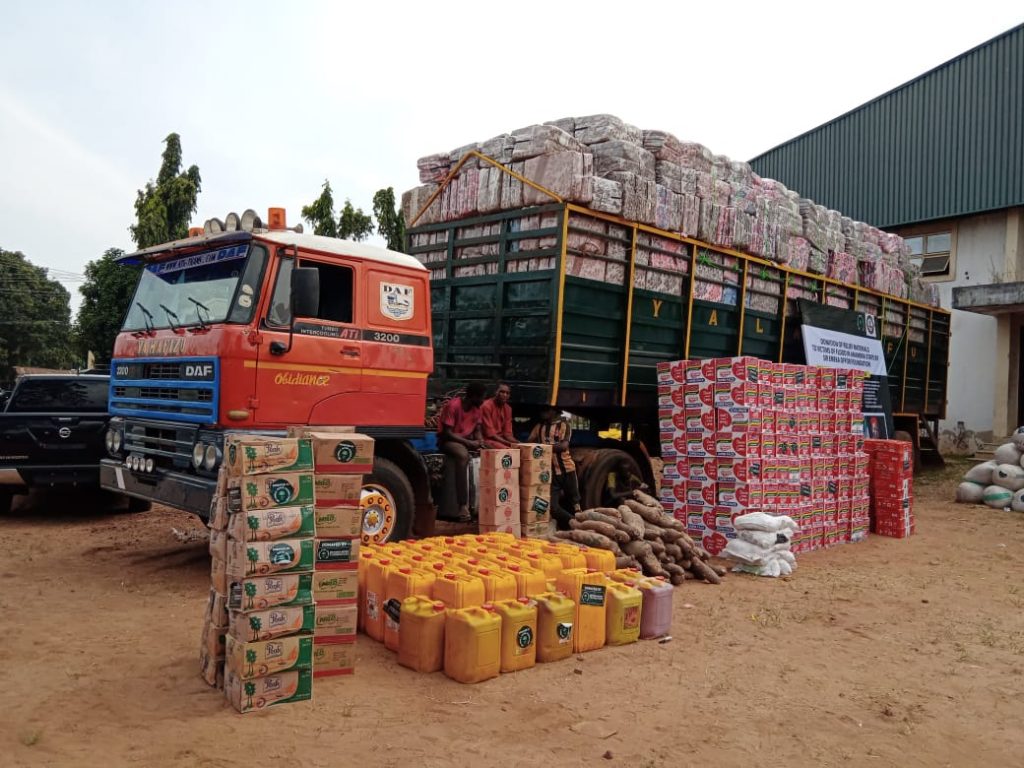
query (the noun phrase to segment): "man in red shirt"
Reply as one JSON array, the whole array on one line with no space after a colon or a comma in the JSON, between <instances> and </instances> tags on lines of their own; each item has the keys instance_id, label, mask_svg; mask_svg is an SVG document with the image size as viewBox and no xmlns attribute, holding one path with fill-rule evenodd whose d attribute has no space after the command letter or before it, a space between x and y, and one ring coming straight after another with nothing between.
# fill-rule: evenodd
<instances>
[{"instance_id":1,"label":"man in red shirt","mask_svg":"<svg viewBox=\"0 0 1024 768\"><path fill-rule=\"evenodd\" d=\"M512 411L508 403L510 396L510 389L507 384L499 383L493 396L485 401L481 408L481 415L483 438L487 448L498 449L513 447L517 445L512 429Z\"/></svg>"},{"instance_id":2,"label":"man in red shirt","mask_svg":"<svg viewBox=\"0 0 1024 768\"><path fill-rule=\"evenodd\" d=\"M456 493L460 521L470 521L468 505L468 466L471 452L479 451L484 445L481 436L481 420L480 407L486 391L481 383L474 382L467 385L464 396L450 399L442 409L438 423L439 447L454 463Z\"/></svg>"}]
</instances>

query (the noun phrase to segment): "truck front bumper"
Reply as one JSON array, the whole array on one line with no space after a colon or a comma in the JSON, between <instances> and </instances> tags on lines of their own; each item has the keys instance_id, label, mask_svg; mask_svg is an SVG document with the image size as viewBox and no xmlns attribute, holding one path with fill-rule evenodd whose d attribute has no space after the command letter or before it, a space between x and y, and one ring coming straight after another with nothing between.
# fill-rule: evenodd
<instances>
[{"instance_id":1,"label":"truck front bumper","mask_svg":"<svg viewBox=\"0 0 1024 768\"><path fill-rule=\"evenodd\" d=\"M111 459L102 459L100 467L100 484L104 489L194 513L205 521L209 519L211 504L216 488L216 480L204 478L177 472L158 469L151 473L136 472L126 468L121 462Z\"/></svg>"}]
</instances>

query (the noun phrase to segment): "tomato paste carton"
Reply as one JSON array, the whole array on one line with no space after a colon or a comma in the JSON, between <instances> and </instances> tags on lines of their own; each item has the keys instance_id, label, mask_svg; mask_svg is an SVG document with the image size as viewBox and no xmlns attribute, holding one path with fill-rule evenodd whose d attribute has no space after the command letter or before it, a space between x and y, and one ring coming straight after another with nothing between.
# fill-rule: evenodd
<instances>
[{"instance_id":1,"label":"tomato paste carton","mask_svg":"<svg viewBox=\"0 0 1024 768\"><path fill-rule=\"evenodd\" d=\"M721 506L716 506L715 511L715 531L727 540L737 538L737 532L734 523L735 518L741 514L745 514L745 511L738 511L734 508Z\"/></svg>"},{"instance_id":2,"label":"tomato paste carton","mask_svg":"<svg viewBox=\"0 0 1024 768\"><path fill-rule=\"evenodd\" d=\"M686 370L688 361L676 361L674 362L659 362L656 366L656 370L657 380L659 384L686 383Z\"/></svg>"},{"instance_id":3,"label":"tomato paste carton","mask_svg":"<svg viewBox=\"0 0 1024 768\"><path fill-rule=\"evenodd\" d=\"M685 475L686 479L705 483L717 480L719 461L714 457L688 457L685 461Z\"/></svg>"},{"instance_id":4,"label":"tomato paste carton","mask_svg":"<svg viewBox=\"0 0 1024 768\"><path fill-rule=\"evenodd\" d=\"M717 455L716 434L706 435L694 433L685 435L686 455L690 457L713 457Z\"/></svg>"},{"instance_id":5,"label":"tomato paste carton","mask_svg":"<svg viewBox=\"0 0 1024 768\"><path fill-rule=\"evenodd\" d=\"M314 605L287 607L275 607L262 611L240 612L232 612L229 635L244 642L253 641L263 641L291 635L312 635L315 625L316 609Z\"/></svg>"},{"instance_id":6,"label":"tomato paste carton","mask_svg":"<svg viewBox=\"0 0 1024 768\"><path fill-rule=\"evenodd\" d=\"M717 507L722 508L728 508L739 514L745 513L749 511L757 511L761 508L763 499L763 490L760 484L740 483L729 483L719 482L717 488Z\"/></svg>"},{"instance_id":7,"label":"tomato paste carton","mask_svg":"<svg viewBox=\"0 0 1024 768\"><path fill-rule=\"evenodd\" d=\"M229 524L228 534L234 539L242 541L267 541L285 538L301 538L312 537L315 532L315 515L313 506L301 506L249 511L232 515Z\"/></svg>"},{"instance_id":8,"label":"tomato paste carton","mask_svg":"<svg viewBox=\"0 0 1024 768\"><path fill-rule=\"evenodd\" d=\"M658 387L658 404L659 408L682 408L685 402L686 384L660 384Z\"/></svg>"},{"instance_id":9,"label":"tomato paste carton","mask_svg":"<svg viewBox=\"0 0 1024 768\"><path fill-rule=\"evenodd\" d=\"M685 361L685 381L689 384L693 383L700 384L711 384L715 383L717 374L713 359L705 360L691 360Z\"/></svg>"},{"instance_id":10,"label":"tomato paste carton","mask_svg":"<svg viewBox=\"0 0 1024 768\"><path fill-rule=\"evenodd\" d=\"M243 713L262 710L274 706L310 700L312 696L312 687L313 669L298 669L246 680L229 671L226 672L224 685L225 697L238 712Z\"/></svg>"},{"instance_id":11,"label":"tomato paste carton","mask_svg":"<svg viewBox=\"0 0 1024 768\"><path fill-rule=\"evenodd\" d=\"M725 548L728 542L725 536L716 530L710 530L706 529L702 534L701 543L704 549L713 556L719 556Z\"/></svg>"},{"instance_id":12,"label":"tomato paste carton","mask_svg":"<svg viewBox=\"0 0 1024 768\"><path fill-rule=\"evenodd\" d=\"M691 480L686 482L686 500L687 504L704 504L713 506L717 499L716 482L712 481L706 481L704 482Z\"/></svg>"},{"instance_id":13,"label":"tomato paste carton","mask_svg":"<svg viewBox=\"0 0 1024 768\"><path fill-rule=\"evenodd\" d=\"M284 539L266 542L245 542L232 539L229 543L226 564L226 573L233 581L252 576L264 576L276 573L295 573L312 571L314 566L314 539Z\"/></svg>"},{"instance_id":14,"label":"tomato paste carton","mask_svg":"<svg viewBox=\"0 0 1024 768\"><path fill-rule=\"evenodd\" d=\"M357 433L310 432L316 473L367 474L373 471L374 443L373 438Z\"/></svg>"},{"instance_id":15,"label":"tomato paste carton","mask_svg":"<svg viewBox=\"0 0 1024 768\"><path fill-rule=\"evenodd\" d=\"M687 479L687 468L686 459L665 459L664 453L662 457L664 462L662 473L662 488L669 487L676 482Z\"/></svg>"},{"instance_id":16,"label":"tomato paste carton","mask_svg":"<svg viewBox=\"0 0 1024 768\"><path fill-rule=\"evenodd\" d=\"M321 507L358 507L361 498L362 482L362 476L358 474L329 474L322 473L314 475L314 483L316 506Z\"/></svg>"},{"instance_id":17,"label":"tomato paste carton","mask_svg":"<svg viewBox=\"0 0 1024 768\"><path fill-rule=\"evenodd\" d=\"M360 540L351 538L339 539L317 538L316 542L314 571L331 570L341 570L354 569L358 563L360 547Z\"/></svg>"},{"instance_id":18,"label":"tomato paste carton","mask_svg":"<svg viewBox=\"0 0 1024 768\"><path fill-rule=\"evenodd\" d=\"M313 474L305 471L295 473L273 473L235 477L230 478L228 482L228 509L231 514L256 510L311 505L314 501L314 487Z\"/></svg>"},{"instance_id":19,"label":"tomato paste carton","mask_svg":"<svg viewBox=\"0 0 1024 768\"><path fill-rule=\"evenodd\" d=\"M715 385L714 394L714 400L716 407L742 406L751 407L757 407L759 403L758 389L757 385L744 382L739 382L732 384L719 383Z\"/></svg>"},{"instance_id":20,"label":"tomato paste carton","mask_svg":"<svg viewBox=\"0 0 1024 768\"><path fill-rule=\"evenodd\" d=\"M355 641L345 642L335 642L333 638L315 637L314 641L313 654L313 677L317 678L353 674L356 657L356 645Z\"/></svg>"},{"instance_id":21,"label":"tomato paste carton","mask_svg":"<svg viewBox=\"0 0 1024 768\"><path fill-rule=\"evenodd\" d=\"M317 637L325 637L339 640L354 641L356 636L356 630L358 607L355 603L322 605L318 603L317 607L315 627L313 634Z\"/></svg>"},{"instance_id":22,"label":"tomato paste carton","mask_svg":"<svg viewBox=\"0 0 1024 768\"><path fill-rule=\"evenodd\" d=\"M688 384L685 386L683 408L689 408L714 407L715 403L715 386L711 383L704 384Z\"/></svg>"},{"instance_id":23,"label":"tomato paste carton","mask_svg":"<svg viewBox=\"0 0 1024 768\"><path fill-rule=\"evenodd\" d=\"M753 481L758 482L763 479L764 471L763 459L747 457L747 458L717 458L716 474L717 479L723 482L744 483Z\"/></svg>"},{"instance_id":24,"label":"tomato paste carton","mask_svg":"<svg viewBox=\"0 0 1024 768\"><path fill-rule=\"evenodd\" d=\"M225 454L224 461L230 475L237 476L284 472L311 471L313 467L312 445L309 439L287 438L242 434L229 434L225 439Z\"/></svg>"},{"instance_id":25,"label":"tomato paste carton","mask_svg":"<svg viewBox=\"0 0 1024 768\"><path fill-rule=\"evenodd\" d=\"M675 504L686 504L688 500L688 487L689 481L680 481L672 484L670 491L671 491L670 500Z\"/></svg>"},{"instance_id":26,"label":"tomato paste carton","mask_svg":"<svg viewBox=\"0 0 1024 768\"><path fill-rule=\"evenodd\" d=\"M730 384L739 382L758 383L759 379L759 372L762 361L753 357L742 356L729 358L714 358L714 362L717 382Z\"/></svg>"},{"instance_id":27,"label":"tomato paste carton","mask_svg":"<svg viewBox=\"0 0 1024 768\"><path fill-rule=\"evenodd\" d=\"M247 680L297 669L312 669L313 644L314 638L310 636L294 636L262 641L241 641L229 635L226 644L226 669L243 680Z\"/></svg>"},{"instance_id":28,"label":"tomato paste carton","mask_svg":"<svg viewBox=\"0 0 1024 768\"><path fill-rule=\"evenodd\" d=\"M697 434L713 434L716 430L716 412L714 408L705 406L695 408L689 407L680 412L682 419L683 429L688 435Z\"/></svg>"},{"instance_id":29,"label":"tomato paste carton","mask_svg":"<svg viewBox=\"0 0 1024 768\"><path fill-rule=\"evenodd\" d=\"M291 607L313 604L313 589L312 584L313 574L303 573L242 578L230 582L227 594L228 607L231 611L238 612L260 611L276 607Z\"/></svg>"},{"instance_id":30,"label":"tomato paste carton","mask_svg":"<svg viewBox=\"0 0 1024 768\"><path fill-rule=\"evenodd\" d=\"M716 432L714 440L714 455L720 458L745 458L749 455L748 446L748 435L745 433L735 433L731 431Z\"/></svg>"}]
</instances>

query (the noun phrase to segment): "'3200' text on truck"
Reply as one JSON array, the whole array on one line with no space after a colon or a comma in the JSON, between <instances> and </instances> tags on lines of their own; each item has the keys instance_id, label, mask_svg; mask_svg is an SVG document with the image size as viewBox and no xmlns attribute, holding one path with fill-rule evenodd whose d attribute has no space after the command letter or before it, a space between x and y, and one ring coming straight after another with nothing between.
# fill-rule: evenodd
<instances>
[{"instance_id":1,"label":"'3200' text on truck","mask_svg":"<svg viewBox=\"0 0 1024 768\"><path fill-rule=\"evenodd\" d=\"M288 230L282 209L271 209L266 227L251 213L208 225L188 238L131 254L123 262L143 265L142 276L114 350L111 368L109 455L100 468L103 487L208 516L226 432L281 431L292 425L350 425L376 439L375 471L363 483L364 537L379 541L432 530L434 502L450 509L449 480L429 439L425 416L443 396L471 380L511 384L515 416L536 416L546 403L565 408L581 419L573 441L584 505L600 505L631 474L653 485L658 443L657 361L742 354L800 363L798 300L838 303L879 317L894 407L910 426L937 420L944 412L950 322L946 311L785 267L565 202L555 202L469 219L434 223L409 230L409 254ZM669 288L640 287L566 273L574 233L617 239L625 253L670 246L675 260L687 260L684 278ZM716 259L739 275L736 299L707 299L696 259ZM474 274L461 275L460 246L489 245ZM509 265L532 256L529 248L542 248L540 267L514 270ZM758 302L758 295L774 286L774 302Z\"/></svg>"}]
</instances>

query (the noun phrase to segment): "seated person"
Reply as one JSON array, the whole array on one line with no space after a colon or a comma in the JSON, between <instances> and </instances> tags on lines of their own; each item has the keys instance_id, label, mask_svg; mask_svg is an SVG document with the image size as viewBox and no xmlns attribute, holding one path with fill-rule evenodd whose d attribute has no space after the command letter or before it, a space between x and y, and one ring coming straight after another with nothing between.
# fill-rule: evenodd
<instances>
[{"instance_id":1,"label":"seated person","mask_svg":"<svg viewBox=\"0 0 1024 768\"><path fill-rule=\"evenodd\" d=\"M468 478L467 471L471 452L477 452L482 448L480 407L483 400L485 390L482 384L475 382L468 385L463 396L450 399L444 406L440 414L438 426L438 439L440 450L454 462L456 494L460 521L467 522L471 519L468 507Z\"/></svg>"},{"instance_id":2,"label":"seated person","mask_svg":"<svg viewBox=\"0 0 1024 768\"><path fill-rule=\"evenodd\" d=\"M499 383L493 396L485 401L481 408L481 415L483 439L487 448L498 449L514 447L517 445L512 429L512 411L508 403L510 396L510 389L507 384Z\"/></svg>"}]
</instances>

